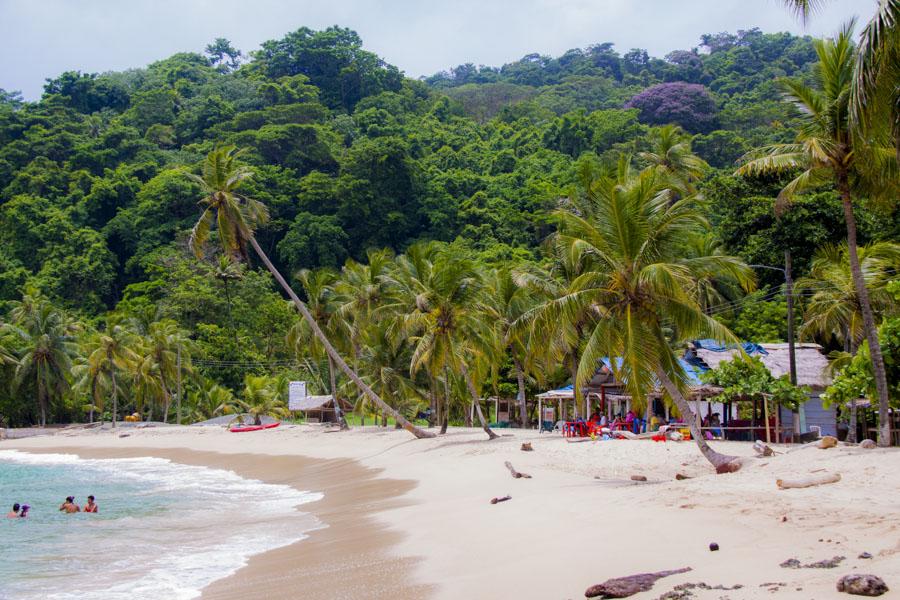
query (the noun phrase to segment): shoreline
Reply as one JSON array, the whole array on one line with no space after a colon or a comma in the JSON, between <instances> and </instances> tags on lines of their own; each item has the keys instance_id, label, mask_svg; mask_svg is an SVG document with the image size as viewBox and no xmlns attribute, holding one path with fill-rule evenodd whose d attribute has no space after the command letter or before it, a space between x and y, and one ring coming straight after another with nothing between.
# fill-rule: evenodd
<instances>
[{"instance_id":1,"label":"shoreline","mask_svg":"<svg viewBox=\"0 0 900 600\"><path fill-rule=\"evenodd\" d=\"M779 455L749 462L739 473L717 476L692 443L636 441L570 442L560 436L512 429L490 443L479 429L454 428L439 438L415 441L406 432L370 426L332 434L320 426L289 426L239 437L217 428L151 428L130 431L121 439L117 432L72 432L0 443L0 447L27 451L52 448L111 457L123 453L208 461L246 476L325 493L325 501L301 507L330 525L295 545L253 557L246 568L205 588L203 598L423 598L445 600L511 597L526 599L579 598L587 587L607 579L637 573L691 567L692 571L658 581L652 590L633 596L636 600L655 600L678 584L702 582L710 586L744 586L726 592L728 600L753 599L771 593L763 584L777 582L776 598L834 598L837 578L851 572L878 574L892 589L884 598L899 597L900 577L900 486L900 450L841 447L825 450L809 448L793 452L773 444ZM841 482L808 489L778 490L774 480L824 472L840 472ZM847 557L836 569L785 569L779 564L792 557L805 564L838 556ZM713 442L714 449L733 455L753 456L750 443ZM693 589L691 598L711 600L723 597L721 590ZM533 479L513 479L504 464L507 460ZM510 501L491 506L490 498L511 494ZM519 450L523 441L532 442L533 453ZM631 481L631 475L647 476L645 484ZM720 545L720 552L709 552L712 541ZM866 551L872 559L857 558Z\"/></svg>"},{"instance_id":2,"label":"shoreline","mask_svg":"<svg viewBox=\"0 0 900 600\"><path fill-rule=\"evenodd\" d=\"M251 556L238 571L216 580L204 588L199 598L203 600L224 600L254 598L295 598L297 590L302 590L303 597L315 600L357 597L359 589L365 589L368 598L424 599L430 596L430 586L411 583L409 575L418 559L413 557L391 557L392 549L404 535L374 520L372 513L402 506L405 502L400 498L415 486L415 482L385 479L378 470L366 468L350 458L318 460L303 456L266 456L262 462L259 454L232 454L184 449L139 448L119 449L95 448L67 444L53 447L18 449L23 452L69 454L90 459L154 457L181 464L232 471L243 478L290 486L299 491L323 493L323 499L297 506L296 510L314 515L325 526L307 532L305 538L294 543ZM345 567L348 563L355 566L350 572Z\"/></svg>"}]
</instances>

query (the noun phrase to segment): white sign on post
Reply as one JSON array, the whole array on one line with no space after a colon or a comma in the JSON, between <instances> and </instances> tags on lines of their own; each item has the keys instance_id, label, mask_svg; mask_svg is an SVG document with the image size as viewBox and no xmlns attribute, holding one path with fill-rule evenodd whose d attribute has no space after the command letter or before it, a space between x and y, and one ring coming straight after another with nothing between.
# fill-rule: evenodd
<instances>
[{"instance_id":1,"label":"white sign on post","mask_svg":"<svg viewBox=\"0 0 900 600\"><path fill-rule=\"evenodd\" d=\"M291 381L289 384L289 390L288 407L290 411L294 411L301 410L301 401L307 396L306 389L306 381Z\"/></svg>"}]
</instances>

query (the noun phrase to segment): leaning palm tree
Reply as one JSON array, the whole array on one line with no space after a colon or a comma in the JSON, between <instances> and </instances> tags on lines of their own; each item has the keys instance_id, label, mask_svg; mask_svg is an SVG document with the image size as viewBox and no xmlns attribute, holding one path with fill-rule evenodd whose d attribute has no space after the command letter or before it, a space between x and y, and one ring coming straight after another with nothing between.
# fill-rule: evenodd
<instances>
[{"instance_id":1,"label":"leaning palm tree","mask_svg":"<svg viewBox=\"0 0 900 600\"><path fill-rule=\"evenodd\" d=\"M11 323L3 324L3 332L11 337L19 351L14 377L14 385L20 389L25 383L33 383L36 393L40 416L40 427L46 427L48 409L53 399L61 397L70 387L69 376L73 358L77 352L72 326L65 314L57 310L45 299L26 293L21 301L14 303L11 312Z\"/></svg>"},{"instance_id":2,"label":"leaning palm tree","mask_svg":"<svg viewBox=\"0 0 900 600\"><path fill-rule=\"evenodd\" d=\"M810 294L800 332L801 338L813 336L835 339L844 344L844 355L854 357L865 336L861 306L853 281L847 247L829 245L822 248L814 255L808 276L797 281L798 288ZM860 264L875 315L883 314L894 305L893 297L887 290L887 284L895 275L900 264L900 245L888 242L876 242L859 249ZM850 400L850 427L848 435L848 442L856 442L857 418L857 408L855 399ZM833 369L838 370L844 362L837 357L829 364Z\"/></svg>"},{"instance_id":3,"label":"leaning palm tree","mask_svg":"<svg viewBox=\"0 0 900 600\"><path fill-rule=\"evenodd\" d=\"M417 428L389 406L362 381L335 349L308 310L259 245L254 235L255 229L268 220L268 212L265 205L244 195L240 191L242 184L253 175L251 170L238 164L238 150L233 146L223 146L215 149L208 154L202 166L202 176L190 174L191 178L200 185L205 194L200 203L204 208L200 218L192 231L190 245L199 258L202 254L202 249L208 240L212 226L215 222L223 249L234 256L246 259L249 244L294 304L336 365L374 402L383 410L390 412L403 427L418 438L434 437L433 434Z\"/></svg>"},{"instance_id":4,"label":"leaning palm tree","mask_svg":"<svg viewBox=\"0 0 900 600\"><path fill-rule=\"evenodd\" d=\"M772 145L747 154L737 174L751 176L801 172L779 193L779 206L782 210L797 193L826 184L832 185L841 197L847 229L848 255L850 268L862 315L864 329L869 345L879 403L879 445L890 444L889 395L884 364L873 313L858 254L854 200L865 196L871 199L890 198L898 191L897 162L892 148L877 144L877 136L865 141L852 133L850 118L850 93L855 58L851 23L843 28L834 39L815 41L815 47L819 60L815 71L816 87L809 87L796 80L785 80L786 97L800 111L800 127L796 143Z\"/></svg>"},{"instance_id":5,"label":"leaning palm tree","mask_svg":"<svg viewBox=\"0 0 900 600\"><path fill-rule=\"evenodd\" d=\"M900 159L900 86L896 85L900 77L900 0L876 0L876 12L866 24L860 36L859 48L856 55L851 86L850 120L859 136L871 139L873 132L880 137L888 133L893 141L898 162ZM825 4L827 0L783 0L799 16L806 20L814 10Z\"/></svg>"},{"instance_id":6,"label":"leaning palm tree","mask_svg":"<svg viewBox=\"0 0 900 600\"><path fill-rule=\"evenodd\" d=\"M582 265L581 275L569 286L568 293L538 308L536 323L575 320L589 307L599 315L585 332L587 337L578 366L576 385L588 382L603 357L621 357L621 366L616 366L616 374L633 398L643 398L660 384L687 422L702 454L722 473L739 469L741 463L712 449L703 438L684 395L688 378L672 347L683 340L707 336L727 342L736 341L731 331L704 313L695 293L698 278L713 273L738 280L749 287L753 271L735 257L715 255L684 259L680 256L686 237L699 234L708 228L701 207L693 195L671 202L672 190L651 170L635 175L620 167L618 175L591 182L580 211L558 210L559 230L554 243L561 253L574 256ZM668 340L666 331L677 331L678 339Z\"/></svg>"}]
</instances>

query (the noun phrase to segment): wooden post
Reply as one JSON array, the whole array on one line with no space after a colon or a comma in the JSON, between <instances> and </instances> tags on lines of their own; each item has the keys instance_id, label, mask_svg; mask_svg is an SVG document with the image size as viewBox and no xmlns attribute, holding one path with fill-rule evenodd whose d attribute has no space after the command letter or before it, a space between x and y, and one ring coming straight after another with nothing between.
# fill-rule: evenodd
<instances>
[{"instance_id":1,"label":"wooden post","mask_svg":"<svg viewBox=\"0 0 900 600\"><path fill-rule=\"evenodd\" d=\"M768 399L764 395L763 400L763 405L765 426L766 440L767 444L771 442L770 426L769 415L769 404Z\"/></svg>"},{"instance_id":2,"label":"wooden post","mask_svg":"<svg viewBox=\"0 0 900 600\"><path fill-rule=\"evenodd\" d=\"M781 408L776 403L772 403L775 411L775 437L776 443L781 443L781 437L780 414Z\"/></svg>"}]
</instances>

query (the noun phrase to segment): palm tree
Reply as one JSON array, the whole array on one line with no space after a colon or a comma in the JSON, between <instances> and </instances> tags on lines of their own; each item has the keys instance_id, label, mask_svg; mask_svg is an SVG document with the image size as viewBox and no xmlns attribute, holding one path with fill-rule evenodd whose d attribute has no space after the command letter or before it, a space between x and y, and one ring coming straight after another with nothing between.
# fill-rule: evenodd
<instances>
[{"instance_id":1,"label":"palm tree","mask_svg":"<svg viewBox=\"0 0 900 600\"><path fill-rule=\"evenodd\" d=\"M362 343L360 364L365 365L364 378L380 397L392 399L394 408L403 414L415 414L424 395L409 374L409 348L405 341L392 336L391 325L388 319L382 319L367 327ZM364 407L365 396L361 396L360 410Z\"/></svg>"},{"instance_id":2,"label":"palm tree","mask_svg":"<svg viewBox=\"0 0 900 600\"><path fill-rule=\"evenodd\" d=\"M515 369L518 389L517 398L520 415L520 423L523 428L527 427L526 389L525 385L529 370L536 354L532 346L528 330L514 327L514 324L536 305L537 297L532 288L527 285L527 280L518 278L512 268L503 268L490 273L487 278L487 283L490 314L496 329L495 336L503 352L510 355Z\"/></svg>"},{"instance_id":3,"label":"palm tree","mask_svg":"<svg viewBox=\"0 0 900 600\"><path fill-rule=\"evenodd\" d=\"M90 383L92 406L103 407L103 402L100 393L103 386L101 382L105 380L109 382L109 392L112 402L112 424L115 429L117 422L119 389L116 371L130 371L137 365L139 358L132 348L135 341L135 334L116 318L112 318L107 323L105 331L97 332L90 337L85 349L86 378Z\"/></svg>"},{"instance_id":4,"label":"palm tree","mask_svg":"<svg viewBox=\"0 0 900 600\"><path fill-rule=\"evenodd\" d=\"M274 388L272 379L265 376L246 375L245 380L245 386L242 392L242 398L238 402L239 406L254 419L254 425L261 425L261 416L270 416L278 418L285 418L290 414L283 402Z\"/></svg>"},{"instance_id":5,"label":"palm tree","mask_svg":"<svg viewBox=\"0 0 900 600\"><path fill-rule=\"evenodd\" d=\"M252 176L252 171L237 164L238 152L234 146L217 147L207 155L202 167L202 176L191 175L192 179L201 185L205 195L200 202L204 209L192 232L190 244L196 255L201 256L203 247L208 239L213 222L216 222L220 241L225 251L235 256L246 257L246 247L250 245L285 292L290 298L336 365L374 402L383 410L390 412L403 427L418 438L433 437L434 434L422 430L416 427L391 408L366 385L337 352L308 310L256 241L254 231L256 227L265 223L268 218L268 211L263 204L240 193L241 184Z\"/></svg>"},{"instance_id":6,"label":"palm tree","mask_svg":"<svg viewBox=\"0 0 900 600\"><path fill-rule=\"evenodd\" d=\"M211 380L203 378L197 383L196 388L189 393L187 398L190 409L189 417L193 422L209 419L222 414L232 414L238 412L240 407L231 390L226 387L221 386Z\"/></svg>"},{"instance_id":7,"label":"palm tree","mask_svg":"<svg viewBox=\"0 0 900 600\"><path fill-rule=\"evenodd\" d=\"M179 353L182 357L180 368L185 371L190 371L191 365L187 334L179 329L177 323L168 319L151 323L148 331L141 345L140 356L135 374L147 397L154 399L162 406L164 422L168 422L168 415L171 404L172 390L179 375Z\"/></svg>"},{"instance_id":8,"label":"palm tree","mask_svg":"<svg viewBox=\"0 0 900 600\"><path fill-rule=\"evenodd\" d=\"M863 320L863 326L869 345L879 403L879 445L890 445L889 400L885 368L871 304L858 254L856 221L853 210L854 197L887 198L899 188L893 149L873 144L874 139L863 141L852 133L850 118L850 88L854 73L854 50L851 24L842 29L835 39L815 41L815 47L819 60L815 73L817 85L814 89L794 80L785 81L786 97L800 110L800 129L796 143L773 145L751 153L736 173L750 176L801 171L779 194L779 207L785 206L797 193L827 183L832 184L841 197L847 229L848 255L851 272Z\"/></svg>"},{"instance_id":9,"label":"palm tree","mask_svg":"<svg viewBox=\"0 0 900 600\"><path fill-rule=\"evenodd\" d=\"M875 13L865 26L860 36L860 44L855 58L850 103L850 122L860 137L871 138L874 132L879 138L888 132L892 138L898 162L900 160L900 87L896 84L900 76L900 0L877 0ZM825 0L784 0L785 4L805 21L814 10L825 4ZM885 145L891 144L882 139Z\"/></svg>"},{"instance_id":10,"label":"palm tree","mask_svg":"<svg viewBox=\"0 0 900 600\"><path fill-rule=\"evenodd\" d=\"M432 243L415 245L397 259L397 269L387 279L395 294L394 304L389 308L396 316L395 335L412 341L413 351L409 368L411 377L423 368L432 374L451 372L460 375L464 380L482 427L490 439L498 437L490 428L483 415L480 398L467 363L490 346L490 325L485 318L487 311L484 295L484 281L476 263L455 247ZM446 432L447 413L441 431Z\"/></svg>"},{"instance_id":11,"label":"palm tree","mask_svg":"<svg viewBox=\"0 0 900 600\"><path fill-rule=\"evenodd\" d=\"M10 314L12 323L3 324L3 331L13 337L19 352L14 378L14 383L17 389L27 382L34 383L40 414L40 426L45 428L50 404L54 398L61 397L70 387L69 377L73 358L77 352L72 325L63 313L57 310L47 301L30 293L26 293L21 301L14 303Z\"/></svg>"},{"instance_id":12,"label":"palm tree","mask_svg":"<svg viewBox=\"0 0 900 600\"><path fill-rule=\"evenodd\" d=\"M667 187L668 182L650 169L635 175L621 164L617 174L592 182L578 211L558 210L559 232L554 240L559 253L571 256L582 265L581 274L572 282L566 294L538 307L535 323L569 322L577 320L589 308L599 315L585 331L587 338L578 366L576 385L589 381L603 357L622 357L622 362L616 373L633 398L644 398L660 384L686 420L701 451L720 473L736 470L741 466L733 457L717 453L703 439L684 395L688 379L676 356L672 343L706 336L729 342L735 338L724 326L703 312L696 295L698 276L716 273L749 285L753 272L735 257L714 255L685 259L681 257L685 238L703 232L708 226L696 197L690 196L671 202L672 190ZM666 331L675 331L679 338L667 340Z\"/></svg>"},{"instance_id":13,"label":"palm tree","mask_svg":"<svg viewBox=\"0 0 900 600\"><path fill-rule=\"evenodd\" d=\"M844 352L850 357L855 355L865 336L862 312L852 277L847 246L828 245L820 249L813 258L809 275L797 281L798 288L811 294L804 314L805 322L800 331L801 337L814 336L836 339L844 344ZM887 284L895 275L900 264L900 245L888 242L878 242L859 248L860 264L875 314L882 314L893 306L893 297L886 291ZM857 410L855 398L850 400L850 422L848 442L856 442ZM841 361L833 359L832 364L836 370Z\"/></svg>"},{"instance_id":14,"label":"palm tree","mask_svg":"<svg viewBox=\"0 0 900 600\"><path fill-rule=\"evenodd\" d=\"M670 187L675 190L681 195L696 193L695 183L701 179L709 169L708 164L691 151L691 138L675 125L666 125L651 130L648 136L651 144L651 151L639 153L639 157L648 164L647 168L652 169L662 178L670 182Z\"/></svg>"}]
</instances>

